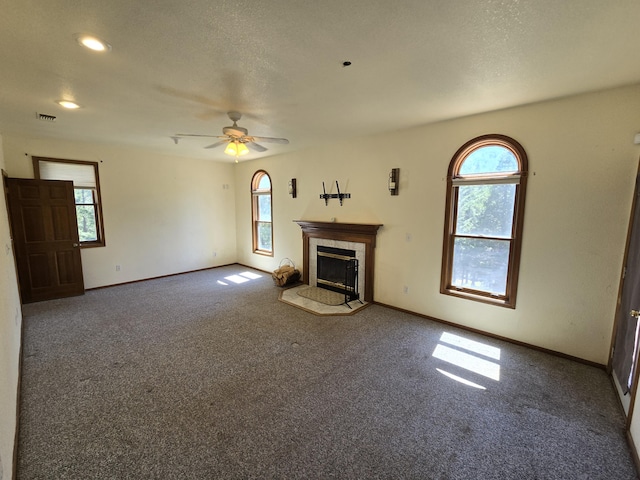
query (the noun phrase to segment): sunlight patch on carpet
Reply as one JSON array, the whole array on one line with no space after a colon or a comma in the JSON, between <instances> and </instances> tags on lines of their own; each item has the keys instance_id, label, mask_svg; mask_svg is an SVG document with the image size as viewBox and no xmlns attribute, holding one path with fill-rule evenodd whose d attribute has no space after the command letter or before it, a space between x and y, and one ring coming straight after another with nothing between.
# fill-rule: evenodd
<instances>
[{"instance_id":1,"label":"sunlight patch on carpet","mask_svg":"<svg viewBox=\"0 0 640 480\"><path fill-rule=\"evenodd\" d=\"M472 372L494 380L499 381L500 377L500 365L467 353L439 344L438 344L433 353L434 357Z\"/></svg>"},{"instance_id":2,"label":"sunlight patch on carpet","mask_svg":"<svg viewBox=\"0 0 640 480\"><path fill-rule=\"evenodd\" d=\"M444 332L440 338L440 342L446 343L453 346L500 361L500 349L486 344L465 338L461 336L445 332Z\"/></svg>"},{"instance_id":3,"label":"sunlight patch on carpet","mask_svg":"<svg viewBox=\"0 0 640 480\"><path fill-rule=\"evenodd\" d=\"M458 382L471 387L483 390L486 390L486 387L483 386L470 381L458 376L446 371L439 368L436 368L437 371L446 376Z\"/></svg>"},{"instance_id":4,"label":"sunlight patch on carpet","mask_svg":"<svg viewBox=\"0 0 640 480\"><path fill-rule=\"evenodd\" d=\"M252 272L246 271L239 274L240 275L249 279L257 279L262 277L263 276Z\"/></svg>"},{"instance_id":5,"label":"sunlight patch on carpet","mask_svg":"<svg viewBox=\"0 0 640 480\"><path fill-rule=\"evenodd\" d=\"M262 277L262 275L256 274L252 272L247 271L232 275L223 278L226 280L236 284L241 284L253 280L257 279ZM219 280L218 284L229 285Z\"/></svg>"}]
</instances>

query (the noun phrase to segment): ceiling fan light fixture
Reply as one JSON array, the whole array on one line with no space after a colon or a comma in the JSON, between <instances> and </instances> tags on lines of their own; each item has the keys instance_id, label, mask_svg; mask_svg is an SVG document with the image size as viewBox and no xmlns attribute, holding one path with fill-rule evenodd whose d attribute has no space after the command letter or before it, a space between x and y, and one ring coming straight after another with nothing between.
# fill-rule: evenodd
<instances>
[{"instance_id":1,"label":"ceiling fan light fixture","mask_svg":"<svg viewBox=\"0 0 640 480\"><path fill-rule=\"evenodd\" d=\"M244 143L237 140L229 142L224 152L226 154L237 157L250 153L250 151Z\"/></svg>"},{"instance_id":2,"label":"ceiling fan light fixture","mask_svg":"<svg viewBox=\"0 0 640 480\"><path fill-rule=\"evenodd\" d=\"M227 146L224 151L225 154L233 156L238 156L238 149L236 145L236 142L229 142Z\"/></svg>"},{"instance_id":3,"label":"ceiling fan light fixture","mask_svg":"<svg viewBox=\"0 0 640 480\"><path fill-rule=\"evenodd\" d=\"M250 151L244 143L240 142L239 142L237 147L238 155L241 156L249 153Z\"/></svg>"}]
</instances>

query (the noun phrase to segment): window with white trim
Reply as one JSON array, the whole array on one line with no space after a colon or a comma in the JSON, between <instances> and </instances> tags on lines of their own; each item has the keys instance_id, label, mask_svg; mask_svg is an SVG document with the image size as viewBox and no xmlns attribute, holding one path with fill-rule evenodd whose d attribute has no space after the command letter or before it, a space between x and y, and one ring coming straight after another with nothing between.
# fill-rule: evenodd
<instances>
[{"instance_id":1,"label":"window with white trim","mask_svg":"<svg viewBox=\"0 0 640 480\"><path fill-rule=\"evenodd\" d=\"M74 197L76 208L76 213L80 243L80 247L93 247L105 245L98 170L98 162L37 157L33 157L34 175L36 179L49 180L62 180L73 181L74 187Z\"/></svg>"},{"instance_id":2,"label":"window with white trim","mask_svg":"<svg viewBox=\"0 0 640 480\"><path fill-rule=\"evenodd\" d=\"M442 273L441 278L441 293L457 296L508 307L515 309L522 237L525 193L528 165L526 153L518 142L506 136L494 134L474 138L461 147L451 159L448 175Z\"/></svg>"}]
</instances>

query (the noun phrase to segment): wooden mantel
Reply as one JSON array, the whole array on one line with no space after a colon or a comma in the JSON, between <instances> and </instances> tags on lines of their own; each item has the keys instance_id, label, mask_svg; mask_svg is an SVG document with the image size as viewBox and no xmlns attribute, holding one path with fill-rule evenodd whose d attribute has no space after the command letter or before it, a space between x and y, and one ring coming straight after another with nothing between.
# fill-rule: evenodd
<instances>
[{"instance_id":1,"label":"wooden mantel","mask_svg":"<svg viewBox=\"0 0 640 480\"><path fill-rule=\"evenodd\" d=\"M309 283L309 238L317 238L350 242L365 244L365 284L364 301L369 302L373 302L374 275L376 236L378 230L383 224L362 224L293 220L302 228L303 246L303 277L302 281L307 284Z\"/></svg>"}]
</instances>

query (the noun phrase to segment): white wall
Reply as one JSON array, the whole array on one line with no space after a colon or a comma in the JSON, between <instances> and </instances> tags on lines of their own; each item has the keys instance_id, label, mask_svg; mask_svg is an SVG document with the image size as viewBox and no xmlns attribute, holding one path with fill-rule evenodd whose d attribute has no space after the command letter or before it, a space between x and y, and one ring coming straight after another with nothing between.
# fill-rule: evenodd
<instances>
[{"instance_id":1,"label":"white wall","mask_svg":"<svg viewBox=\"0 0 640 480\"><path fill-rule=\"evenodd\" d=\"M302 260L301 232L294 219L365 223L381 223L376 252L375 301L384 303L606 365L607 361L618 286L640 146L633 145L633 137L640 129L640 86L589 94L463 118L384 135L345 141L333 146L239 163L236 173L238 259L242 263L269 271L284 257L291 257L298 265ZM489 132L509 135L521 143L528 154L531 176L528 184L517 308L513 310L439 294L447 168L455 151L469 139ZM249 185L254 171L265 168L273 182L274 258L251 254L251 211ZM341 191L352 193L341 208L335 199L327 206L319 199L323 181L335 191L335 180L339 180ZM400 195L391 197L387 190L387 175L393 167L400 167ZM297 177L298 199L287 196L287 181ZM409 286L409 294L403 294L403 286Z\"/></svg>"},{"instance_id":2,"label":"white wall","mask_svg":"<svg viewBox=\"0 0 640 480\"><path fill-rule=\"evenodd\" d=\"M18 371L21 336L22 315L17 284L5 197L3 193L0 202L0 276L0 351L0 478L12 479L14 441L16 432ZM2 137L0 137L0 169L5 169L5 164L2 149Z\"/></svg>"},{"instance_id":3,"label":"white wall","mask_svg":"<svg viewBox=\"0 0 640 480\"><path fill-rule=\"evenodd\" d=\"M105 231L106 247L82 249L82 257L85 287L90 288L166 275L236 262L235 216L233 168L231 164L152 154L138 149L111 147L99 144L72 143L47 139L33 139L5 134L4 149L8 173L11 177L33 178L32 156L99 161L99 170Z\"/></svg>"}]
</instances>

